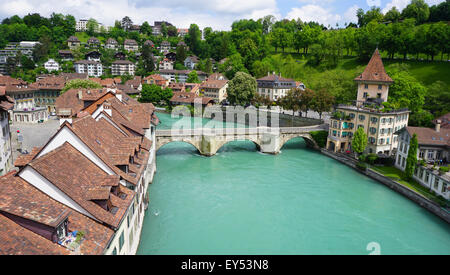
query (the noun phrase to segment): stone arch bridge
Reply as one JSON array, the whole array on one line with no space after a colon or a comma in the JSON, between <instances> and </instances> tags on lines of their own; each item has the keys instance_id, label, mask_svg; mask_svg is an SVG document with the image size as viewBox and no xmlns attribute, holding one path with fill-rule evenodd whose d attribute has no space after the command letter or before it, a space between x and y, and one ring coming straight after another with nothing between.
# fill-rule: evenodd
<instances>
[{"instance_id":1,"label":"stone arch bridge","mask_svg":"<svg viewBox=\"0 0 450 275\"><path fill-rule=\"evenodd\" d=\"M325 124L306 127L293 127L271 128L267 127L249 128L209 128L187 129L156 130L156 150L171 142L185 142L191 144L199 151L201 155L208 156L214 156L220 148L227 143L238 140L249 140L256 144L257 148L263 153L275 154L279 153L284 144L291 139L298 137L303 137L309 147L319 148L309 133L313 131L328 130Z\"/></svg>"}]
</instances>

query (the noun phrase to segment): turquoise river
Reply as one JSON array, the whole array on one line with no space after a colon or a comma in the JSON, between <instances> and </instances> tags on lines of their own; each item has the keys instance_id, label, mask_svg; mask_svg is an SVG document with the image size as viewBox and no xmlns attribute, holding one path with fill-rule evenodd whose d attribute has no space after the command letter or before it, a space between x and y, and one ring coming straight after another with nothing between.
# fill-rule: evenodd
<instances>
[{"instance_id":1,"label":"turquoise river","mask_svg":"<svg viewBox=\"0 0 450 275\"><path fill-rule=\"evenodd\" d=\"M192 145L178 142L166 144L157 153L157 173L149 189L150 203L144 222L138 254L341 254L369 254L368 243L378 242L381 254L450 254L450 226L434 215L392 190L321 154L306 147L302 138L295 138L286 144L279 155L266 155L258 152L251 141L237 141L229 143L219 150L217 155L209 158L200 156ZM162 122L160 128L167 128L176 121L166 114L158 114Z\"/></svg>"}]
</instances>

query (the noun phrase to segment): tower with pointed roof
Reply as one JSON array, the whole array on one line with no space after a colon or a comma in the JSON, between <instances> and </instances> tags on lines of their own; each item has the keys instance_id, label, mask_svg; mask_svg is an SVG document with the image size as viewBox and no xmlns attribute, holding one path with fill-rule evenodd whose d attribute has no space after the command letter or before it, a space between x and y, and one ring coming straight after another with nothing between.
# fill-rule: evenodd
<instances>
[{"instance_id":1,"label":"tower with pointed roof","mask_svg":"<svg viewBox=\"0 0 450 275\"><path fill-rule=\"evenodd\" d=\"M364 103L368 101L377 102L379 103L386 102L388 99L389 86L394 82L386 72L382 61L381 56L377 48L373 54L368 64L363 73L354 79L358 86L357 105L360 106Z\"/></svg>"}]
</instances>

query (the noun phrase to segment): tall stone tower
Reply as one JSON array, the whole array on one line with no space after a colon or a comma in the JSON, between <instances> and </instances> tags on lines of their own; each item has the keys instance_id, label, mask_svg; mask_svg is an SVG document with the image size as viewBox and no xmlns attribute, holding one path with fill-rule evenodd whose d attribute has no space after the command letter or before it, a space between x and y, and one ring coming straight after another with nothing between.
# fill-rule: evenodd
<instances>
[{"instance_id":1,"label":"tall stone tower","mask_svg":"<svg viewBox=\"0 0 450 275\"><path fill-rule=\"evenodd\" d=\"M366 102L377 102L379 103L386 102L388 98L389 87L393 82L393 81L386 72L379 52L377 48L373 54L367 66L362 74L354 79L358 86L357 103L356 105L359 106Z\"/></svg>"}]
</instances>

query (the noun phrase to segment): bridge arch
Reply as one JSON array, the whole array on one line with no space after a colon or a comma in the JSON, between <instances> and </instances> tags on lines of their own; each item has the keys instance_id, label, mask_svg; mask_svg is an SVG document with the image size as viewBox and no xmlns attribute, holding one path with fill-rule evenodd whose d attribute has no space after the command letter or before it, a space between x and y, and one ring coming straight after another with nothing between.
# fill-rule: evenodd
<instances>
[{"instance_id":1,"label":"bridge arch","mask_svg":"<svg viewBox=\"0 0 450 275\"><path fill-rule=\"evenodd\" d=\"M156 147L156 152L162 147L170 143L178 142L182 143L186 143L192 145L199 153L200 151L200 149L198 144L189 139L183 139L181 140L164 140L160 141L158 140Z\"/></svg>"},{"instance_id":2,"label":"bridge arch","mask_svg":"<svg viewBox=\"0 0 450 275\"><path fill-rule=\"evenodd\" d=\"M293 139L298 137L302 137L305 141L307 145L308 146L314 148L319 148L319 147L315 141L309 133L300 133L298 134L282 134L280 137L280 141L278 151L289 141Z\"/></svg>"},{"instance_id":3,"label":"bridge arch","mask_svg":"<svg viewBox=\"0 0 450 275\"><path fill-rule=\"evenodd\" d=\"M222 148L227 144L236 141L249 141L253 143L258 151L260 150L261 146L259 142L256 138L252 138L248 137L249 138L243 138L229 139L221 141L217 143L217 150L213 153L215 154Z\"/></svg>"}]
</instances>

